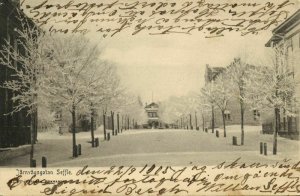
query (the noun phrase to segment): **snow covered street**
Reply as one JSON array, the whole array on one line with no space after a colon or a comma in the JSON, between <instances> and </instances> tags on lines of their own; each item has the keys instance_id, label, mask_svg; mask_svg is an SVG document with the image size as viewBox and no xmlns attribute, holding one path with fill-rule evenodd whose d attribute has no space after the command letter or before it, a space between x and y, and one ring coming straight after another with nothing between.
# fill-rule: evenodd
<instances>
[{"instance_id":1,"label":"snow covered street","mask_svg":"<svg viewBox=\"0 0 300 196\"><path fill-rule=\"evenodd\" d=\"M77 133L77 144L82 144L82 155L77 158L72 158L72 145L71 134L68 133L61 136L56 133L40 133L38 143L35 147L35 158L37 161L37 167L41 167L41 157L44 156L48 158L48 167L72 167L88 165L94 167L109 166L113 165L136 166L143 166L147 164L166 165L178 166L185 165L213 165L225 161L232 161L240 157L243 162L255 162L260 161L264 163L273 163L277 161L281 161L285 158L298 161L300 142L279 137L278 142L278 155L272 155L272 135L261 135L259 126L245 126L245 146L232 146L232 136L238 136L238 145L240 135L239 126L228 126L227 137L223 138L223 133L221 129L215 129L220 131L220 137L218 138L209 129L207 134L201 130L159 129L129 130L125 131L117 136L112 136L110 141L103 141L102 129L98 129L94 134L101 139L99 148L92 148L90 142L90 132L85 132ZM29 155L24 155L13 159L4 161L0 165L6 167L29 167ZM259 150L259 142L265 142L268 146L268 156L260 155Z\"/></svg>"}]
</instances>

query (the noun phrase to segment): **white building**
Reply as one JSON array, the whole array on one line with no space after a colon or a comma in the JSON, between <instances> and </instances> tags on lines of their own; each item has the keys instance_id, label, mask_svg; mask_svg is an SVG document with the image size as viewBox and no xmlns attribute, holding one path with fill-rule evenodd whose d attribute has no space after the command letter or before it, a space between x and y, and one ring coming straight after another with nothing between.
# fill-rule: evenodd
<instances>
[{"instance_id":1,"label":"white building","mask_svg":"<svg viewBox=\"0 0 300 196\"><path fill-rule=\"evenodd\" d=\"M292 69L294 74L294 78L299 85L300 71L300 64L299 66L300 58L300 10L298 10L281 24L272 31L273 35L270 40L266 43L265 47L274 47L275 45L283 47L286 47L286 55L288 64ZM299 112L300 110L299 105L294 108L297 112L297 117L289 117L289 116L281 118L281 128L279 134L282 134L283 136L287 136L294 139L299 139ZM296 90L296 98L299 102L300 89L298 84Z\"/></svg>"}]
</instances>

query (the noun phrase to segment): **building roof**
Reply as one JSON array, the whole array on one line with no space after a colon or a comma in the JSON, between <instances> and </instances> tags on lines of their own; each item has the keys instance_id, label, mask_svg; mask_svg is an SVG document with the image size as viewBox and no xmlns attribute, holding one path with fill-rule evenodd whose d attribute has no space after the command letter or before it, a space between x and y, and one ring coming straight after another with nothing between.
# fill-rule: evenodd
<instances>
[{"instance_id":1,"label":"building roof","mask_svg":"<svg viewBox=\"0 0 300 196\"><path fill-rule=\"evenodd\" d=\"M158 104L154 102L151 103L145 106L147 107L144 108L159 108Z\"/></svg>"},{"instance_id":2,"label":"building roof","mask_svg":"<svg viewBox=\"0 0 300 196\"><path fill-rule=\"evenodd\" d=\"M206 82L210 82L216 79L219 74L226 70L226 68L224 67L211 67L208 65L206 65L206 69L205 78Z\"/></svg>"},{"instance_id":3,"label":"building roof","mask_svg":"<svg viewBox=\"0 0 300 196\"><path fill-rule=\"evenodd\" d=\"M269 41L265 44L266 47L270 47L272 42L278 43L278 42L282 40L284 35L290 31L291 29L300 24L300 9L298 9L295 13L288 18L282 23L278 26L272 31L273 35Z\"/></svg>"}]
</instances>

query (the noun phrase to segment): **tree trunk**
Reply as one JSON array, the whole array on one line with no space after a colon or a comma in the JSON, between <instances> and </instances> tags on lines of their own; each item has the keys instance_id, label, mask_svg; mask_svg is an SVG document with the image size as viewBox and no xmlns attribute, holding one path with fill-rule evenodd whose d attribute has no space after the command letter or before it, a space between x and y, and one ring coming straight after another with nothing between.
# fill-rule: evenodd
<instances>
[{"instance_id":1,"label":"tree trunk","mask_svg":"<svg viewBox=\"0 0 300 196\"><path fill-rule=\"evenodd\" d=\"M223 127L224 131L224 137L226 137L226 122L225 115L225 111L222 111Z\"/></svg>"},{"instance_id":2,"label":"tree trunk","mask_svg":"<svg viewBox=\"0 0 300 196\"><path fill-rule=\"evenodd\" d=\"M71 110L72 116L72 141L73 153L73 157L75 157L76 151L75 153L76 139L76 108L73 104L72 108L72 112Z\"/></svg>"},{"instance_id":3,"label":"tree trunk","mask_svg":"<svg viewBox=\"0 0 300 196\"><path fill-rule=\"evenodd\" d=\"M212 133L214 133L215 123L214 109L214 107L212 104Z\"/></svg>"},{"instance_id":4,"label":"tree trunk","mask_svg":"<svg viewBox=\"0 0 300 196\"><path fill-rule=\"evenodd\" d=\"M30 167L33 159L34 153L35 135L35 115L33 111L31 114L31 123L30 128L31 138L31 142L30 157Z\"/></svg>"},{"instance_id":5,"label":"tree trunk","mask_svg":"<svg viewBox=\"0 0 300 196\"><path fill-rule=\"evenodd\" d=\"M130 120L128 116L127 118L127 128L129 131L130 127Z\"/></svg>"},{"instance_id":6,"label":"tree trunk","mask_svg":"<svg viewBox=\"0 0 300 196\"><path fill-rule=\"evenodd\" d=\"M34 137L35 135L34 139L34 143L36 144L38 140L37 141L38 129L38 109L36 105L34 113L34 133L35 131Z\"/></svg>"},{"instance_id":7,"label":"tree trunk","mask_svg":"<svg viewBox=\"0 0 300 196\"><path fill-rule=\"evenodd\" d=\"M112 129L112 133L114 133L115 129L114 131L114 113L115 112L111 111L111 123ZM113 134L113 135L114 135L115 134Z\"/></svg>"},{"instance_id":8,"label":"tree trunk","mask_svg":"<svg viewBox=\"0 0 300 196\"><path fill-rule=\"evenodd\" d=\"M135 128L134 125L134 119L132 119L132 128L134 129Z\"/></svg>"},{"instance_id":9,"label":"tree trunk","mask_svg":"<svg viewBox=\"0 0 300 196\"><path fill-rule=\"evenodd\" d=\"M120 131L120 127L119 116L119 112L117 115L117 130L118 134Z\"/></svg>"},{"instance_id":10,"label":"tree trunk","mask_svg":"<svg viewBox=\"0 0 300 196\"><path fill-rule=\"evenodd\" d=\"M204 132L205 130L205 120L203 112L202 114L202 123L203 121L202 126Z\"/></svg>"},{"instance_id":11,"label":"tree trunk","mask_svg":"<svg viewBox=\"0 0 300 196\"><path fill-rule=\"evenodd\" d=\"M95 147L94 138L95 140L94 135L94 112L92 108L91 111L91 137L92 147Z\"/></svg>"},{"instance_id":12,"label":"tree trunk","mask_svg":"<svg viewBox=\"0 0 300 196\"><path fill-rule=\"evenodd\" d=\"M182 129L183 121L181 117L180 120L180 129Z\"/></svg>"},{"instance_id":13,"label":"tree trunk","mask_svg":"<svg viewBox=\"0 0 300 196\"><path fill-rule=\"evenodd\" d=\"M241 145L244 145L244 103L242 102L240 103L241 111L240 109L241 115Z\"/></svg>"},{"instance_id":14,"label":"tree trunk","mask_svg":"<svg viewBox=\"0 0 300 196\"><path fill-rule=\"evenodd\" d=\"M276 155L277 153L277 137L280 126L280 110L279 108L275 108L275 127L273 141L273 155Z\"/></svg>"},{"instance_id":15,"label":"tree trunk","mask_svg":"<svg viewBox=\"0 0 300 196\"><path fill-rule=\"evenodd\" d=\"M121 119L121 129L124 129L124 116L122 114Z\"/></svg>"},{"instance_id":16,"label":"tree trunk","mask_svg":"<svg viewBox=\"0 0 300 196\"><path fill-rule=\"evenodd\" d=\"M106 131L106 116L104 112L103 113L103 126L104 136L104 140L108 139L106 138L107 134Z\"/></svg>"},{"instance_id":17,"label":"tree trunk","mask_svg":"<svg viewBox=\"0 0 300 196\"><path fill-rule=\"evenodd\" d=\"M189 114L189 118L190 124L189 122L190 126L191 131L193 129L192 124L192 116L193 115Z\"/></svg>"},{"instance_id":18,"label":"tree trunk","mask_svg":"<svg viewBox=\"0 0 300 196\"><path fill-rule=\"evenodd\" d=\"M124 130L127 130L127 116L125 114L124 119Z\"/></svg>"},{"instance_id":19,"label":"tree trunk","mask_svg":"<svg viewBox=\"0 0 300 196\"><path fill-rule=\"evenodd\" d=\"M198 126L197 117L197 113L195 111L195 126L196 130Z\"/></svg>"}]
</instances>

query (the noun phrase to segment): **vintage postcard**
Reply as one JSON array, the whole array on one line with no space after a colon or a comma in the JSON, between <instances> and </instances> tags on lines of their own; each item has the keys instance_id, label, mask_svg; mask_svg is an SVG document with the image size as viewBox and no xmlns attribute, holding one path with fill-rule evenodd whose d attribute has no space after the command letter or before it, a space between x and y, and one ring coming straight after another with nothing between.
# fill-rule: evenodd
<instances>
[{"instance_id":1,"label":"vintage postcard","mask_svg":"<svg viewBox=\"0 0 300 196\"><path fill-rule=\"evenodd\" d=\"M300 0L0 0L0 196L15 195L182 195L300 195L300 186L299 86L300 60Z\"/></svg>"}]
</instances>

